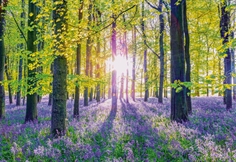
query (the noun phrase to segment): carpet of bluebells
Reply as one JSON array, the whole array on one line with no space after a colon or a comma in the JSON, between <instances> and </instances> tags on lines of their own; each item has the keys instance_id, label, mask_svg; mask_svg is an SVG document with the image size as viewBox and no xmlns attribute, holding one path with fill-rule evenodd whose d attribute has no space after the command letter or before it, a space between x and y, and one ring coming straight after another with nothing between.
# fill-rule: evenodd
<instances>
[{"instance_id":1,"label":"carpet of bluebells","mask_svg":"<svg viewBox=\"0 0 236 162\"><path fill-rule=\"evenodd\" d=\"M89 161L128 161L132 162L145 161L158 161L162 162L173 161L212 161L236 161L236 103L234 102L233 107L231 111L226 111L222 97L201 97L192 99L193 112L188 123L179 124L170 121L170 103L169 99L165 99L163 104L158 104L157 98L150 98L148 102L143 102L143 99L139 98L134 102L127 103L123 101L118 101L118 107L116 111L111 111L111 100L106 100L98 104L93 102L87 107L80 106L80 120L72 119L72 113L73 101L68 100L67 107L67 128L66 135L60 138L54 139L50 137L50 127L51 107L47 106L47 98L46 96L38 106L38 123L24 123L25 106L16 106L7 104L6 113L6 119L0 123L0 161L35 161L39 162L50 161L64 161L68 162Z\"/></svg>"}]
</instances>

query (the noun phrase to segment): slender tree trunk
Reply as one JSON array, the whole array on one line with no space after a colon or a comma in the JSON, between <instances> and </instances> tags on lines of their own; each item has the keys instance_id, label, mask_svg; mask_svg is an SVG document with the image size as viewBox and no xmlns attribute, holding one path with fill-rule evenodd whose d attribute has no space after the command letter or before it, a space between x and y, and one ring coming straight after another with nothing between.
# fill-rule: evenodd
<instances>
[{"instance_id":1,"label":"slender tree trunk","mask_svg":"<svg viewBox=\"0 0 236 162\"><path fill-rule=\"evenodd\" d=\"M142 3L142 18L141 27L143 35L144 47L144 62L143 67L144 65L144 80L145 90L144 101L146 102L148 101L149 93L148 77L147 68L147 47L145 46L146 44L145 26L144 18L145 14L144 9L144 0Z\"/></svg>"},{"instance_id":2,"label":"slender tree trunk","mask_svg":"<svg viewBox=\"0 0 236 162\"><path fill-rule=\"evenodd\" d=\"M19 84L17 89L16 102L16 106L20 106L21 100L21 86L20 82L22 79L22 73L23 59L21 55L20 55L19 59L18 74L18 84ZM24 18L25 20L25 12L24 10L25 2L26 1L22 0L21 6L22 10L21 17L22 18L21 23L21 28L24 29L25 27ZM23 49L24 48L24 44L22 42L20 45L20 49ZM21 33L21 38L23 38L23 36Z\"/></svg>"},{"instance_id":3,"label":"slender tree trunk","mask_svg":"<svg viewBox=\"0 0 236 162\"><path fill-rule=\"evenodd\" d=\"M51 106L52 104L53 96L52 91L49 95L48 106ZM53 62L50 66L50 73L53 74ZM50 82L50 88L52 86L52 82Z\"/></svg>"},{"instance_id":4,"label":"slender tree trunk","mask_svg":"<svg viewBox=\"0 0 236 162\"><path fill-rule=\"evenodd\" d=\"M99 60L100 61L99 59L101 56L100 57L101 53L101 49L100 36L102 35L98 34L97 39L97 57L96 70L97 70L96 74L96 78L99 79L100 79L101 75L100 68L100 64ZM101 84L99 83L97 83L96 90L96 101L99 102L100 102L101 98ZM97 26L99 26L101 22L101 11L100 13L99 9L96 9L98 15L97 18Z\"/></svg>"},{"instance_id":5,"label":"slender tree trunk","mask_svg":"<svg viewBox=\"0 0 236 162\"><path fill-rule=\"evenodd\" d=\"M113 69L112 72L112 111L116 111L117 109L117 82L116 84L117 74L116 69ZM112 52L112 60L114 63L115 59L116 55L117 55L116 46L116 22L115 15L113 12L112 32L111 40ZM112 0L113 5L114 4L114 0Z\"/></svg>"},{"instance_id":6,"label":"slender tree trunk","mask_svg":"<svg viewBox=\"0 0 236 162\"><path fill-rule=\"evenodd\" d=\"M121 81L120 94L119 98L122 99L124 98L124 74L122 71L121 77Z\"/></svg>"},{"instance_id":7,"label":"slender tree trunk","mask_svg":"<svg viewBox=\"0 0 236 162\"><path fill-rule=\"evenodd\" d=\"M131 91L131 96L134 102L135 100L135 88L136 72L135 70L136 66L136 57L137 49L136 34L136 29L134 25L133 30L133 38L132 36L133 40L133 51L132 64L133 62L132 67L132 76Z\"/></svg>"},{"instance_id":8,"label":"slender tree trunk","mask_svg":"<svg viewBox=\"0 0 236 162\"><path fill-rule=\"evenodd\" d=\"M76 82L75 93L74 105L73 116L74 118L78 118L79 116L79 111L80 95L80 86L78 81ZM76 59L76 74L79 75L81 74L81 43L79 43L77 44ZM78 12L78 20L80 24L83 17L83 9L84 1L82 0L80 0L80 6ZM79 34L81 31L81 29L79 29Z\"/></svg>"},{"instance_id":9,"label":"slender tree trunk","mask_svg":"<svg viewBox=\"0 0 236 162\"><path fill-rule=\"evenodd\" d=\"M167 67L168 69L167 64L168 64L167 59L167 54L165 54L164 59L165 64L164 69L165 67L164 76L164 97L167 98L168 98L168 93L167 95L168 91L168 84L167 80L168 78L167 73L168 71Z\"/></svg>"},{"instance_id":10,"label":"slender tree trunk","mask_svg":"<svg viewBox=\"0 0 236 162\"><path fill-rule=\"evenodd\" d=\"M179 80L181 82L185 82L185 62L184 43L183 16L183 4L181 3L178 5L175 4L179 1L177 0L171 0L171 52L171 83L173 83ZM173 120L178 122L187 121L188 119L188 114L186 104L186 97L184 88L182 86L182 90L180 92L176 92L176 89L172 88L171 91L171 119L173 122Z\"/></svg>"},{"instance_id":11,"label":"slender tree trunk","mask_svg":"<svg viewBox=\"0 0 236 162\"><path fill-rule=\"evenodd\" d=\"M164 35L164 16L162 12L162 6L163 0L159 0L159 9L161 13L159 16L160 30L159 32L160 36L159 40L160 52L160 75L159 88L159 92L158 101L159 103L163 103L163 92L164 76L164 37L163 39Z\"/></svg>"},{"instance_id":12,"label":"slender tree trunk","mask_svg":"<svg viewBox=\"0 0 236 162\"><path fill-rule=\"evenodd\" d=\"M89 76L90 74L90 69L91 67L90 68L91 64L90 63L91 59L90 61L91 57L91 36L88 36L86 44L86 67L85 72L86 76ZM84 94L84 106L88 106L89 98L89 88L87 87L85 87ZM92 19L92 5L90 2L89 7L88 23L88 28L90 27Z\"/></svg>"},{"instance_id":13,"label":"slender tree trunk","mask_svg":"<svg viewBox=\"0 0 236 162\"><path fill-rule=\"evenodd\" d=\"M227 0L224 0L224 2L222 2L221 11L221 19L220 23L221 31L220 29L221 37L223 40L223 44L226 45L228 44L229 40L229 34L230 16L230 12L226 10L227 4ZM227 46L227 49L225 49L225 52L227 56L224 59L224 68L225 66L224 74L226 78L224 82L224 84L226 84L231 85L232 81L231 79L232 65L230 49ZM225 95L226 109L228 110L232 108L232 89L231 86L228 90L227 88L224 93Z\"/></svg>"},{"instance_id":14,"label":"slender tree trunk","mask_svg":"<svg viewBox=\"0 0 236 162\"><path fill-rule=\"evenodd\" d=\"M96 90L96 101L99 102L100 102L101 98L100 100L101 96L101 84L99 83L97 83ZM99 60L97 60L97 64L96 67L97 71L96 76L97 79L100 79L101 75L100 74L100 65ZM100 56L101 51L100 50L100 41L98 36L97 38L97 58L101 57Z\"/></svg>"},{"instance_id":15,"label":"slender tree trunk","mask_svg":"<svg viewBox=\"0 0 236 162\"><path fill-rule=\"evenodd\" d=\"M36 80L35 82L36 76L36 68L32 69L31 70L28 66L27 72L28 70L28 80L27 85L28 83L27 92L26 111L25 122L38 120L37 119L37 95L34 89L36 88ZM37 50L36 51L36 46L34 43L36 40L36 29L34 26L35 21L36 17L36 7L35 3L31 0L29 0L29 2L28 7L29 5L28 14L28 18L29 16L28 22L28 26L32 28L32 30L28 30L27 50L31 52L28 55L28 65L30 64L34 64L35 62L35 58L34 54Z\"/></svg>"},{"instance_id":16,"label":"slender tree trunk","mask_svg":"<svg viewBox=\"0 0 236 162\"><path fill-rule=\"evenodd\" d=\"M184 27L185 43L185 54L186 70L186 82L191 82L191 71L190 54L190 49L189 51L190 45L190 41L188 28L187 13L187 1L185 1L183 5L184 13ZM188 111L189 114L192 114L192 110L191 97L191 90L188 88L186 88L186 104Z\"/></svg>"},{"instance_id":17,"label":"slender tree trunk","mask_svg":"<svg viewBox=\"0 0 236 162\"><path fill-rule=\"evenodd\" d=\"M4 73L5 55L4 38L4 25L5 21L4 17L5 15L5 11L6 10L2 9L0 11L0 80L1 82L4 81ZM5 93L3 84L1 84L0 87L0 120L5 118ZM7 1L4 1L0 0L0 4L5 7L7 6Z\"/></svg>"},{"instance_id":18,"label":"slender tree trunk","mask_svg":"<svg viewBox=\"0 0 236 162\"><path fill-rule=\"evenodd\" d=\"M89 67L90 71L90 78L93 78L93 66L92 59L90 56L90 69ZM94 89L95 88L91 87L89 93L89 101L91 102L93 99ZM90 46L90 48L91 48L91 47ZM91 49L90 50L91 52ZM90 55L91 57L91 54Z\"/></svg>"},{"instance_id":19,"label":"slender tree trunk","mask_svg":"<svg viewBox=\"0 0 236 162\"><path fill-rule=\"evenodd\" d=\"M6 56L5 59L5 71L7 78L8 82L9 80L8 87L8 91L9 99L9 103L12 104L13 103L12 94L11 85L10 80L11 82L12 78L8 70L9 61L9 57Z\"/></svg>"}]
</instances>

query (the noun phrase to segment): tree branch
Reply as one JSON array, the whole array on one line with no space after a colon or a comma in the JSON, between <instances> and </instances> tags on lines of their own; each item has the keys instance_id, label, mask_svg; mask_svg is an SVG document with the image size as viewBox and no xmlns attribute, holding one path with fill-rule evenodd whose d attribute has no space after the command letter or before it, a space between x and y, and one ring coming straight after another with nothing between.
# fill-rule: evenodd
<instances>
[{"instance_id":1,"label":"tree branch","mask_svg":"<svg viewBox=\"0 0 236 162\"><path fill-rule=\"evenodd\" d=\"M147 2L149 6L158 11L161 12L160 8L155 6L148 1L149 0L145 0L146 4Z\"/></svg>"},{"instance_id":2,"label":"tree branch","mask_svg":"<svg viewBox=\"0 0 236 162\"><path fill-rule=\"evenodd\" d=\"M22 35L27 45L27 40L23 32L15 18L15 17L12 11L10 9L10 12L13 18L15 23L16 23L17 27Z\"/></svg>"},{"instance_id":3,"label":"tree branch","mask_svg":"<svg viewBox=\"0 0 236 162\"><path fill-rule=\"evenodd\" d=\"M154 51L147 43L147 42L146 40L144 44L148 47L149 51L150 49L153 54L155 54L160 60L160 58L159 54ZM141 35L145 35L145 33L140 32L136 26L134 26L135 28Z\"/></svg>"}]
</instances>

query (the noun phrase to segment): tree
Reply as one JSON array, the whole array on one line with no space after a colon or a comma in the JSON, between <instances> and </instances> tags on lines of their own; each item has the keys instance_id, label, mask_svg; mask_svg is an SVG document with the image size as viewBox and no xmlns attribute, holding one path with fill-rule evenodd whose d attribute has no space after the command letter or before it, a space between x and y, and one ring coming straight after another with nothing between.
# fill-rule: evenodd
<instances>
[{"instance_id":1,"label":"tree","mask_svg":"<svg viewBox=\"0 0 236 162\"><path fill-rule=\"evenodd\" d=\"M164 21L164 16L162 12L163 0L159 0L159 13L160 11L159 18L160 29L159 33L160 35L159 39L160 53L160 73L159 90L158 101L159 103L163 103L163 92L164 76L164 24L165 26Z\"/></svg>"},{"instance_id":2,"label":"tree","mask_svg":"<svg viewBox=\"0 0 236 162\"><path fill-rule=\"evenodd\" d=\"M29 65L33 65L35 62L36 57L35 59L34 53L36 52L36 47L35 43L36 39L36 29L35 25L36 13L36 4L32 1L34 0L29 0L28 9L28 27L32 29L28 30L27 37L27 49L29 52L27 58L28 64L28 68L27 69L28 73L27 84L28 84L27 91L27 96L26 111L25 122L38 120L37 119L37 93L35 92L36 84L36 68L34 67L30 67Z\"/></svg>"},{"instance_id":3,"label":"tree","mask_svg":"<svg viewBox=\"0 0 236 162\"><path fill-rule=\"evenodd\" d=\"M87 39L86 46L86 67L85 72L86 76L92 75L91 74L90 72L92 71L91 66L92 65L91 62L91 52L92 42L90 34ZM84 106L88 106L89 98L89 89L87 85L84 90ZM90 2L88 12L88 30L89 30L91 26L92 16L92 5L91 3L93 2ZM92 91L92 88L91 89Z\"/></svg>"},{"instance_id":4,"label":"tree","mask_svg":"<svg viewBox=\"0 0 236 162\"><path fill-rule=\"evenodd\" d=\"M173 84L177 84L180 86L176 90L173 86L171 89L171 120L174 121L172 120L179 122L186 121L188 120L188 116L186 104L186 97L184 89L180 83L185 82L185 62L184 41L184 36L183 31L184 33L183 14L183 1L179 2L178 0L171 0L171 29L170 27L171 33L170 31L171 37L171 83Z\"/></svg>"},{"instance_id":5,"label":"tree","mask_svg":"<svg viewBox=\"0 0 236 162\"><path fill-rule=\"evenodd\" d=\"M133 29L132 38L133 45L133 49L132 64L132 75L131 90L131 96L133 100L134 102L135 100L135 86L136 74L135 70L136 66L135 68L136 64L136 56L137 50L136 35L136 28L134 25Z\"/></svg>"},{"instance_id":6,"label":"tree","mask_svg":"<svg viewBox=\"0 0 236 162\"><path fill-rule=\"evenodd\" d=\"M221 10L220 31L221 37L223 40L223 45L226 47L225 52L226 56L224 59L224 73L225 77L224 84L226 84L230 85L232 82L231 74L232 70L232 66L231 55L229 47L227 47L227 45L229 41L229 34L230 16L230 12L226 9L228 2L228 0L224 0L221 4ZM226 109L228 110L232 108L232 92L231 87L226 89L225 88L224 97L225 97Z\"/></svg>"},{"instance_id":7,"label":"tree","mask_svg":"<svg viewBox=\"0 0 236 162\"><path fill-rule=\"evenodd\" d=\"M79 115L79 107L80 91L80 86L78 82L78 80L76 83L75 92L74 109L73 114L76 119ZM79 75L81 74L81 42L80 42L77 44L76 57L76 74ZM84 1L82 0L80 0L80 5L78 13L78 17L79 23L81 22L83 15L83 5ZM81 32L79 29L79 33ZM80 41L82 40L78 40Z\"/></svg>"},{"instance_id":8,"label":"tree","mask_svg":"<svg viewBox=\"0 0 236 162\"><path fill-rule=\"evenodd\" d=\"M141 29L143 34L144 50L144 61L143 59L144 63L143 61L144 75L144 85L145 89L144 100L145 102L148 101L149 93L148 79L147 66L147 50L146 43L147 45L146 41L145 28L145 24L144 19L145 15L144 8L145 10L144 5L144 1L142 1L142 14Z\"/></svg>"},{"instance_id":9,"label":"tree","mask_svg":"<svg viewBox=\"0 0 236 162\"><path fill-rule=\"evenodd\" d=\"M25 27L25 21L24 23L25 15L25 9L24 11L25 2L26 1L22 0L21 5L22 10L21 17L22 19L20 23L21 29L24 29ZM19 60L18 73L18 81L19 83L22 79L22 73L23 59L21 55L20 56ZM18 86L16 98L16 106L20 106L21 100L21 85L19 84ZM20 49L23 49L24 48L24 44L22 42L20 45ZM21 38L25 37L24 36L22 32L21 34Z\"/></svg>"},{"instance_id":10,"label":"tree","mask_svg":"<svg viewBox=\"0 0 236 162\"><path fill-rule=\"evenodd\" d=\"M191 82L191 72L190 55L190 41L188 28L187 15L187 3L186 0L183 4L183 10L184 10L183 14L184 28L185 44L185 53L186 69L186 82ZM191 92L189 88L187 88L186 91L186 102L189 115L190 114L192 113L191 96Z\"/></svg>"},{"instance_id":11,"label":"tree","mask_svg":"<svg viewBox=\"0 0 236 162\"><path fill-rule=\"evenodd\" d=\"M117 85L116 81L117 77L117 73L116 69L113 69L112 72L112 110L115 111L116 111L117 107ZM113 16L112 29L111 43L112 49L112 60L114 63L117 54L116 51L116 16L113 12L112 18ZM115 3L114 0L112 0L113 5Z\"/></svg>"},{"instance_id":12,"label":"tree","mask_svg":"<svg viewBox=\"0 0 236 162\"><path fill-rule=\"evenodd\" d=\"M3 6L0 8L0 83L1 81L0 86L0 119L4 119L5 117L5 94L4 87L2 83L3 80L4 82L4 70L5 58L5 54L4 37L4 26L5 20L4 15L5 17L5 12L4 8L1 8L7 6L7 0L1 0L0 2L1 6Z\"/></svg>"},{"instance_id":13,"label":"tree","mask_svg":"<svg viewBox=\"0 0 236 162\"><path fill-rule=\"evenodd\" d=\"M55 4L53 12L53 20L55 24L54 31L55 38L55 42L54 51L56 55L56 57L53 64L54 65L53 70L53 100L52 107L51 128L51 134L55 137L64 135L66 130L66 112L67 90L67 83L66 79L67 75L67 59L65 55L66 49L65 45L65 41L67 30L67 1L63 0L64 1L58 0L54 0L54 4Z\"/></svg>"}]
</instances>

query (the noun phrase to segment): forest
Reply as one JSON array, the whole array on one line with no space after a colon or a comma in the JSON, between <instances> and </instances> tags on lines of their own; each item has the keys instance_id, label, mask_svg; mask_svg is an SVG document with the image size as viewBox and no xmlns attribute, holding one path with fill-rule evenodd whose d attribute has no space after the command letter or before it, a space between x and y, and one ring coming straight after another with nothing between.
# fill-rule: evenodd
<instances>
[{"instance_id":1,"label":"forest","mask_svg":"<svg viewBox=\"0 0 236 162\"><path fill-rule=\"evenodd\" d=\"M107 161L116 162L155 162L165 162L169 161L184 162L215 162L236 161L236 78L235 55L236 40L234 35L236 19L236 0L130 0L27 0L0 0L0 156L0 162L16 162L20 161L29 162L56 162L60 161L73 162Z\"/></svg>"}]
</instances>

